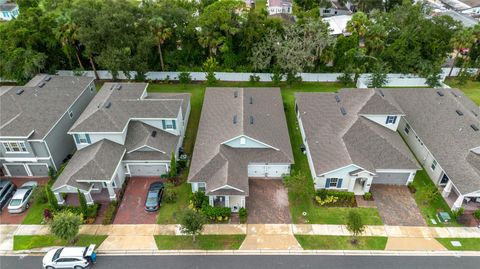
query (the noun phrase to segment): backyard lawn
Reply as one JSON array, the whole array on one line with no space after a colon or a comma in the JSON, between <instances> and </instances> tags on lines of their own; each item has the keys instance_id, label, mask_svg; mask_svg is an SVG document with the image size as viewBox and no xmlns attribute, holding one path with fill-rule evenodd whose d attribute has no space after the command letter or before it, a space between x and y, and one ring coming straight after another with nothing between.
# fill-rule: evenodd
<instances>
[{"instance_id":1,"label":"backyard lawn","mask_svg":"<svg viewBox=\"0 0 480 269\"><path fill-rule=\"evenodd\" d=\"M242 243L245 238L245 235L201 235L197 236L194 243L191 236L176 236L162 235L158 235L154 237L159 250L226 250L234 250L239 249Z\"/></svg>"},{"instance_id":2,"label":"backyard lawn","mask_svg":"<svg viewBox=\"0 0 480 269\"><path fill-rule=\"evenodd\" d=\"M348 236L336 236L314 235L295 235L297 240L304 250L310 250L375 250L384 250L387 242L387 237L377 237L363 236L357 237L358 242L354 245L351 243L352 237Z\"/></svg>"},{"instance_id":3,"label":"backyard lawn","mask_svg":"<svg viewBox=\"0 0 480 269\"><path fill-rule=\"evenodd\" d=\"M435 239L439 242L446 248L453 251L455 250L464 251L480 251L480 238L437 238ZM453 246L451 242L456 241L460 242L461 246L457 247Z\"/></svg>"},{"instance_id":4,"label":"backyard lawn","mask_svg":"<svg viewBox=\"0 0 480 269\"><path fill-rule=\"evenodd\" d=\"M451 214L451 210L439 192L434 195L431 193L438 189L431 180L428 175L424 170L422 170L417 172L414 180L413 185L416 189L416 194L415 192L414 197L422 215L429 226L434 226L438 227L447 226L462 226L452 219L452 222L448 224L444 224L440 223L436 217L436 214L441 211L447 212ZM437 220L437 224L435 225L431 222L431 218Z\"/></svg>"},{"instance_id":5,"label":"backyard lawn","mask_svg":"<svg viewBox=\"0 0 480 269\"><path fill-rule=\"evenodd\" d=\"M459 85L457 81L453 79L449 79L444 82L451 87L455 88L459 88L461 90L472 100L478 105L480 105L480 81L469 81L464 85Z\"/></svg>"},{"instance_id":6,"label":"backyard lawn","mask_svg":"<svg viewBox=\"0 0 480 269\"><path fill-rule=\"evenodd\" d=\"M58 239L51 235L14 235L14 243L13 250L24 250L54 246L65 246L70 245L66 241ZM79 235L77 240L73 246L87 246L91 244L96 244L97 247L106 239L107 235Z\"/></svg>"}]
</instances>

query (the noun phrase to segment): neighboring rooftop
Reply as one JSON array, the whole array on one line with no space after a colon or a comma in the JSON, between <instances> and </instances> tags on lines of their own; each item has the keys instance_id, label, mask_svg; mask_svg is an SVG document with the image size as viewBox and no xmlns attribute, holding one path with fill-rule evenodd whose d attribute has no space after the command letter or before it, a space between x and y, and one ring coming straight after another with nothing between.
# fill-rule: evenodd
<instances>
[{"instance_id":1,"label":"neighboring rooftop","mask_svg":"<svg viewBox=\"0 0 480 269\"><path fill-rule=\"evenodd\" d=\"M479 152L474 153L473 149L480 147L480 131L474 131L473 125L480 129L480 109L458 89L426 89L415 88L413 89L382 89L386 99L395 101L402 109L409 124L418 135L456 187L463 194L469 193L480 190L480 161ZM461 111L461 116L457 111Z\"/></svg>"},{"instance_id":2,"label":"neighboring rooftop","mask_svg":"<svg viewBox=\"0 0 480 269\"><path fill-rule=\"evenodd\" d=\"M37 75L28 83L24 86L4 86L0 87L0 136L5 137L28 137L31 139L43 139L54 126L56 123L88 86L93 82L93 78L86 77Z\"/></svg>"},{"instance_id":3,"label":"neighboring rooftop","mask_svg":"<svg viewBox=\"0 0 480 269\"><path fill-rule=\"evenodd\" d=\"M17 8L18 6L17 4L13 3L3 3L5 4L0 4L0 12L6 11L8 11L6 12L11 11Z\"/></svg>"},{"instance_id":4,"label":"neighboring rooftop","mask_svg":"<svg viewBox=\"0 0 480 269\"><path fill-rule=\"evenodd\" d=\"M154 94L155 98L149 97L146 91L148 83L105 83L97 94L79 118L72 127L69 132L123 132L131 118L140 119L163 118L176 118L180 110L185 110L187 106L184 101L188 102L189 94Z\"/></svg>"},{"instance_id":5,"label":"neighboring rooftop","mask_svg":"<svg viewBox=\"0 0 480 269\"><path fill-rule=\"evenodd\" d=\"M351 164L355 164L374 174L376 169L415 169L419 168L415 158L404 143L398 133L371 121L360 115L400 115L404 114L395 104L384 99L379 92L372 89L367 89L356 90L344 89L336 93L296 93L295 96L316 174L320 175Z\"/></svg>"},{"instance_id":6,"label":"neighboring rooftop","mask_svg":"<svg viewBox=\"0 0 480 269\"><path fill-rule=\"evenodd\" d=\"M266 162L293 163L293 156L281 97L279 88L207 88L205 95L203 107L189 174L189 181L207 181L207 195L216 188L227 185L241 189L244 195L248 195L248 174L247 168L249 162ZM233 148L221 143L243 135L272 147L273 148Z\"/></svg>"},{"instance_id":7,"label":"neighboring rooftop","mask_svg":"<svg viewBox=\"0 0 480 269\"><path fill-rule=\"evenodd\" d=\"M330 33L332 35L338 35L346 33L346 29L348 21L350 21L352 17L352 15L337 15L339 16L334 16L323 18L322 19L323 21L329 25Z\"/></svg>"}]
</instances>

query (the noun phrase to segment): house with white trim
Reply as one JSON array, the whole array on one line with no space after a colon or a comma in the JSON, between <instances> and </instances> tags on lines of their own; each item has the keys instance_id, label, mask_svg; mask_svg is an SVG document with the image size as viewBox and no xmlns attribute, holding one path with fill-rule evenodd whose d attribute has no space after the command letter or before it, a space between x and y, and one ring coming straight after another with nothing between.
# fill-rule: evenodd
<instances>
[{"instance_id":1,"label":"house with white trim","mask_svg":"<svg viewBox=\"0 0 480 269\"><path fill-rule=\"evenodd\" d=\"M292 0L268 0L267 3L267 10L269 14L269 15L282 14L292 14L293 12L293 7Z\"/></svg>"},{"instance_id":2,"label":"house with white trim","mask_svg":"<svg viewBox=\"0 0 480 269\"><path fill-rule=\"evenodd\" d=\"M290 173L290 167L294 160L289 137L280 89L276 88L207 88L204 99L201 116L189 173L188 181L192 187L192 192L203 191L209 198L210 206L230 207L234 213L246 206L246 200L249 196L249 180L258 178L273 180L281 180L282 176Z\"/></svg>"},{"instance_id":3,"label":"house with white trim","mask_svg":"<svg viewBox=\"0 0 480 269\"><path fill-rule=\"evenodd\" d=\"M95 86L92 78L86 77L64 76L58 76L41 74L36 76L24 86L0 86L0 164L2 175L10 177L46 177L50 167L57 171L75 149L75 144L71 136L67 134L68 131L95 95Z\"/></svg>"},{"instance_id":4,"label":"house with white trim","mask_svg":"<svg viewBox=\"0 0 480 269\"><path fill-rule=\"evenodd\" d=\"M4 0L0 0L0 21L9 21L15 18L19 15L19 6L14 2L8 2Z\"/></svg>"},{"instance_id":5,"label":"house with white trim","mask_svg":"<svg viewBox=\"0 0 480 269\"><path fill-rule=\"evenodd\" d=\"M370 89L343 89L336 93L304 92L295 94L296 113L303 141L303 148L308 160L315 188L320 189L329 189L353 192L357 195L362 195L369 191L372 184L406 185L413 181L416 171L421 168L397 131L399 123L404 113L396 104L385 99L381 91Z\"/></svg>"},{"instance_id":6,"label":"house with white trim","mask_svg":"<svg viewBox=\"0 0 480 269\"><path fill-rule=\"evenodd\" d=\"M68 132L75 142L77 151L53 185L52 189L60 205L65 202L61 193L77 193L77 189L84 193L88 204L93 203L96 195L107 192L110 200L115 200L118 192L127 176L151 176L158 177L169 172L170 161L172 152L178 160L190 111L190 94L168 93L147 93L148 83L105 83L85 110Z\"/></svg>"}]
</instances>

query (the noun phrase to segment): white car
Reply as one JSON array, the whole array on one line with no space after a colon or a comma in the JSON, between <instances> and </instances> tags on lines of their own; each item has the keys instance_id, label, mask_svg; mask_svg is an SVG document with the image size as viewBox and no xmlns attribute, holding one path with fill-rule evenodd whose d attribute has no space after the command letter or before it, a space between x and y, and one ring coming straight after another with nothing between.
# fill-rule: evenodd
<instances>
[{"instance_id":1,"label":"white car","mask_svg":"<svg viewBox=\"0 0 480 269\"><path fill-rule=\"evenodd\" d=\"M56 248L49 251L47 253L42 260L43 268L48 269L66 268L81 269L88 268L90 265L90 259L91 253L96 245L92 245L89 247L68 247Z\"/></svg>"},{"instance_id":2,"label":"white car","mask_svg":"<svg viewBox=\"0 0 480 269\"><path fill-rule=\"evenodd\" d=\"M29 182L24 183L21 187L17 189L9 203L8 208L8 212L11 213L21 213L26 210L29 206L28 202L32 195L33 191L37 186L37 182L33 181L29 181Z\"/></svg>"}]
</instances>

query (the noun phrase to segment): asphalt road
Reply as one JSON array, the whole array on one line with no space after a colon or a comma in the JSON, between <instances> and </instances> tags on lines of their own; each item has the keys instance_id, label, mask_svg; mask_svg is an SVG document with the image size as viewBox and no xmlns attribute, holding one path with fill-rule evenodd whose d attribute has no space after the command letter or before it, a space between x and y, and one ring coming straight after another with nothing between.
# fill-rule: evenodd
<instances>
[{"instance_id":1,"label":"asphalt road","mask_svg":"<svg viewBox=\"0 0 480 269\"><path fill-rule=\"evenodd\" d=\"M437 269L450 268L461 269L480 268L480 257L459 257L417 256L413 257L405 256L305 256L301 255L263 256L247 256L238 255L236 256L99 256L97 264L93 265L93 269L154 269L164 268L187 269L197 269L201 268L216 269L222 268L233 269L247 268L276 269L293 269L314 268L318 269L322 268L335 269L412 269L416 268L423 269ZM41 256L8 256L8 257L2 256L0 259L0 269L41 269Z\"/></svg>"}]
</instances>

